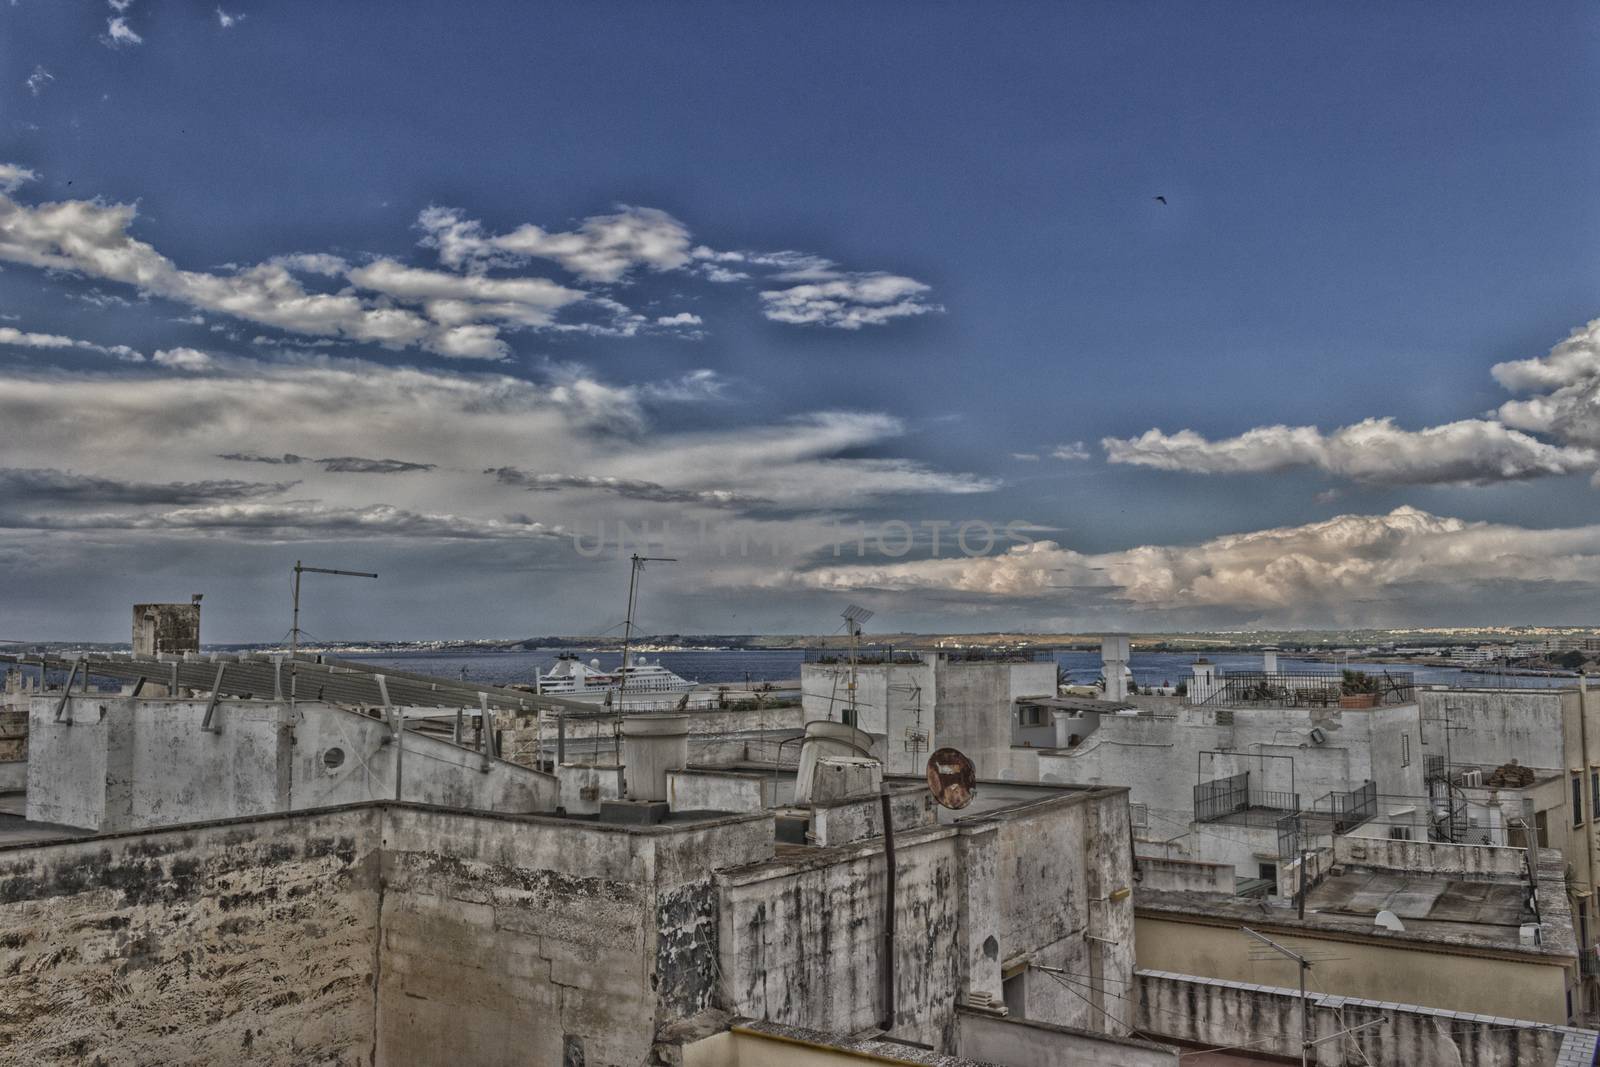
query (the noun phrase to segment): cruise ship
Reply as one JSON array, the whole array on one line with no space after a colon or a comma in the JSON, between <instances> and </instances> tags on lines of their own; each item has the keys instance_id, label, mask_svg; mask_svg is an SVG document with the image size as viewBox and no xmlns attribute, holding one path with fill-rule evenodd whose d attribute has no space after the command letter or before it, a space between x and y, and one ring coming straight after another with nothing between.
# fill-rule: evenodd
<instances>
[{"instance_id":1,"label":"cruise ship","mask_svg":"<svg viewBox=\"0 0 1600 1067\"><path fill-rule=\"evenodd\" d=\"M629 702L687 692L695 688L697 683L683 678L660 664L659 660L652 663L641 657L631 657L628 665L612 672L600 670L598 658L586 663L575 653L562 653L550 671L538 677L537 691L546 694L571 696L581 699L601 700L610 692L625 689L625 697Z\"/></svg>"}]
</instances>

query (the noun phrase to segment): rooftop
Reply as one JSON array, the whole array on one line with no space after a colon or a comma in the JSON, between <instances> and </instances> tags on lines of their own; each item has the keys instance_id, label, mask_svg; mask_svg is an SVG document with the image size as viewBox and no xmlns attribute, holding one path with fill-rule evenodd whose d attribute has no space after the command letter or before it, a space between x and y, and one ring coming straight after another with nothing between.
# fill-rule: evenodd
<instances>
[{"instance_id":1,"label":"rooftop","mask_svg":"<svg viewBox=\"0 0 1600 1067\"><path fill-rule=\"evenodd\" d=\"M1179 915L1237 925L1277 928L1295 934L1325 933L1344 940L1353 937L1488 949L1524 955L1574 957L1575 943L1567 913L1544 915L1540 945L1524 944L1521 928L1538 920L1528 901L1528 883L1515 877L1470 877L1441 873L1434 874L1348 866L1338 867L1307 893L1304 919L1287 901L1275 904L1183 890L1140 890L1135 904L1141 913ZM1561 857L1553 853L1540 858L1540 905L1547 908L1555 892L1563 895ZM1405 927L1395 931L1374 924L1380 911L1391 911Z\"/></svg>"}]
</instances>

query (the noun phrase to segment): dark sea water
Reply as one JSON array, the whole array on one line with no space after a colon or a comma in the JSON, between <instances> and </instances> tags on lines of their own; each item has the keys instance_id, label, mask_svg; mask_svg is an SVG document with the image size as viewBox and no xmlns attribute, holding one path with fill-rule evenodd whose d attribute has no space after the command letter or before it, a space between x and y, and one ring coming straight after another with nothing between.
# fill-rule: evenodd
<instances>
[{"instance_id":1,"label":"dark sea water","mask_svg":"<svg viewBox=\"0 0 1600 1067\"><path fill-rule=\"evenodd\" d=\"M396 669L454 679L465 678L498 684L531 683L535 674L549 671L561 650L494 652L420 652L389 654L347 654L343 658L385 665ZM731 683L798 680L804 653L797 650L720 650L647 653L643 656L686 678L704 683ZM1130 665L1139 685L1173 684L1191 677L1195 653L1133 652ZM1353 662L1342 666L1370 672L1410 672L1418 684L1482 685L1497 681L1490 676L1448 668ZM1102 674L1098 651L1058 652L1056 658L1074 682L1091 683ZM1263 658L1258 654L1208 653L1206 657L1226 671L1260 670ZM1336 669L1330 663L1279 656L1279 670L1288 671ZM1574 684L1571 678L1509 678L1506 683L1530 687ZM620 662L619 652L579 652L583 660L599 659L602 669L614 669Z\"/></svg>"}]
</instances>

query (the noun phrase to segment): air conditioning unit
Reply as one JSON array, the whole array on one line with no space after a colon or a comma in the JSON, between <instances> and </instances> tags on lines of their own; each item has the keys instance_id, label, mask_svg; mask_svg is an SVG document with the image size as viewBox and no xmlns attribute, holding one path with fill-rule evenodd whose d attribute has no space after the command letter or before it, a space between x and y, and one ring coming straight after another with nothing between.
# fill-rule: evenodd
<instances>
[{"instance_id":1,"label":"air conditioning unit","mask_svg":"<svg viewBox=\"0 0 1600 1067\"><path fill-rule=\"evenodd\" d=\"M1478 768L1461 772L1459 779L1459 785L1466 787L1481 787L1483 780L1483 773Z\"/></svg>"}]
</instances>

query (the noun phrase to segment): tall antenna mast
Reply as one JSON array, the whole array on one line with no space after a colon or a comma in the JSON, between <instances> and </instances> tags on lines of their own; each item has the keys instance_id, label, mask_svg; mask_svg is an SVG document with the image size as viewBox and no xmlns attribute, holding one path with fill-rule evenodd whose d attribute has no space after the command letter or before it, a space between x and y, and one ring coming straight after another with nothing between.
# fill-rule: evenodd
<instances>
[{"instance_id":1,"label":"tall antenna mast","mask_svg":"<svg viewBox=\"0 0 1600 1067\"><path fill-rule=\"evenodd\" d=\"M848 700L849 725L854 726L860 721L856 704L857 688L857 640L861 631L861 624L873 617L874 611L852 604L840 616L846 620L849 639L849 667Z\"/></svg>"},{"instance_id":2,"label":"tall antenna mast","mask_svg":"<svg viewBox=\"0 0 1600 1067\"><path fill-rule=\"evenodd\" d=\"M635 552L631 557L630 581L625 622L622 661L619 671L619 680L617 713L621 714L623 710L622 701L627 687L631 656L631 637L636 600L638 578L646 562L677 562L675 558L659 557L642 557Z\"/></svg>"},{"instance_id":3,"label":"tall antenna mast","mask_svg":"<svg viewBox=\"0 0 1600 1067\"><path fill-rule=\"evenodd\" d=\"M369 572L361 572L306 566L298 559L294 566L293 597L290 657L291 667L291 703L295 698L296 671L294 665L298 650L301 632L299 625L301 577L303 573L315 573L376 579L379 575Z\"/></svg>"}]
</instances>

